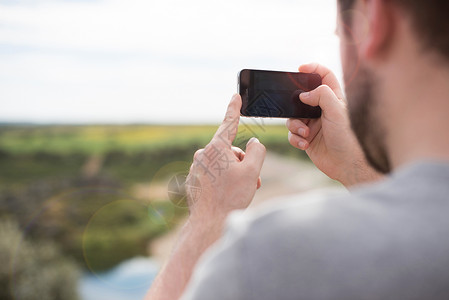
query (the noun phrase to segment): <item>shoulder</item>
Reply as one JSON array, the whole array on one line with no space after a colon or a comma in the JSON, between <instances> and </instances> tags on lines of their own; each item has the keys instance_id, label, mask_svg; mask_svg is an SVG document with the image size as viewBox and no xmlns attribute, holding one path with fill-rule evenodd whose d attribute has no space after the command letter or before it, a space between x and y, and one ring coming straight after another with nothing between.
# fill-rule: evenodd
<instances>
[{"instance_id":1,"label":"shoulder","mask_svg":"<svg viewBox=\"0 0 449 300\"><path fill-rule=\"evenodd\" d=\"M228 218L227 229L222 239L203 257L196 277L204 279L197 281L198 292L205 291L212 293L228 284L227 290L237 293L226 299L297 299L299 294L305 299L361 299L363 295L375 295L381 298L409 299L411 295L420 295L427 299L436 290L447 290L447 283L440 278L449 278L449 273L445 268L449 246L449 220L446 216L449 206L447 199L449 172L436 172L434 166L427 171L424 166L419 167L375 184L358 188L348 193L335 192L303 194L281 199L273 199L270 204L253 211L235 212Z\"/></svg>"},{"instance_id":2,"label":"shoulder","mask_svg":"<svg viewBox=\"0 0 449 300\"><path fill-rule=\"evenodd\" d=\"M286 199L279 207L265 208L248 216L242 215L233 215L228 225L239 233L237 240L241 250L239 259L250 285L257 288L252 289L254 299L274 299L280 286L289 300L300 293L306 298L327 299L343 298L350 299L350 295L377 294L381 298L396 295L400 298L407 299L407 293L429 295L433 287L423 284L430 279L435 280L449 274L438 266L444 264L449 246L449 238L440 238L449 234L449 221L444 215L448 208L447 200L445 206L428 206L425 186L395 179L389 179L383 182L359 188L349 193L327 193L298 195Z\"/></svg>"},{"instance_id":3,"label":"shoulder","mask_svg":"<svg viewBox=\"0 0 449 300\"><path fill-rule=\"evenodd\" d=\"M240 248L238 261L244 273L242 274L252 294L251 299L277 299L280 287L286 296L294 298L300 290L305 297L315 297L323 299L335 293L338 278L342 278L342 273L349 273L353 270L370 269L363 257L357 257L361 248L371 248L367 243L375 243L376 235L369 224L374 218L377 204L362 203L359 196L355 196L348 193L312 193L289 197L271 206L266 206L253 213L235 213L229 218L227 235L223 239L231 241ZM366 266L360 265L361 260Z\"/></svg>"},{"instance_id":4,"label":"shoulder","mask_svg":"<svg viewBox=\"0 0 449 300\"><path fill-rule=\"evenodd\" d=\"M385 198L385 195L374 195L370 192L364 192L350 193L346 191L319 191L303 194L299 194L272 200L268 203L251 211L238 211L233 213L228 217L227 226L227 232L231 235L237 234L251 242L259 238L266 240L273 238L277 239L278 237L285 238L290 234L295 235L311 232L316 233L320 231L328 232L329 230L336 231L343 228L350 222L357 222L368 217L368 215L372 215L383 208L379 202L374 200L381 197Z\"/></svg>"}]
</instances>

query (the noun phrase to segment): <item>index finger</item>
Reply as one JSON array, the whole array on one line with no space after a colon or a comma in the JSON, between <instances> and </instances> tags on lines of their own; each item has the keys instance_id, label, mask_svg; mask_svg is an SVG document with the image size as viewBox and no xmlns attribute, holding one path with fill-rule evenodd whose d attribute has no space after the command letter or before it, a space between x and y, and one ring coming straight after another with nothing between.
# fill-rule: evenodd
<instances>
[{"instance_id":1,"label":"index finger","mask_svg":"<svg viewBox=\"0 0 449 300\"><path fill-rule=\"evenodd\" d=\"M239 94L235 94L232 98L227 108L227 111L225 115L224 119L222 123L215 134L212 140L218 142L224 143L226 145L231 146L237 134L240 115L240 111L242 104L241 96Z\"/></svg>"},{"instance_id":2,"label":"index finger","mask_svg":"<svg viewBox=\"0 0 449 300\"><path fill-rule=\"evenodd\" d=\"M334 92L338 99L343 100L344 98L342 90L340 84L337 79L335 75L331 70L324 66L317 63L312 63L308 64L302 65L298 68L300 72L309 73L316 73L320 75L322 79L322 83L325 85L329 86Z\"/></svg>"}]
</instances>

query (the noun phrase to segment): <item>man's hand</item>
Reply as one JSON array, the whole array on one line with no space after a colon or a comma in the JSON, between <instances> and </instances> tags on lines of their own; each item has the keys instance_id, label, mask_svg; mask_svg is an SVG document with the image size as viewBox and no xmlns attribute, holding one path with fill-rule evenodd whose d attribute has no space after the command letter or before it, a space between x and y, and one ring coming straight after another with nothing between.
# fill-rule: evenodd
<instances>
[{"instance_id":1,"label":"man's hand","mask_svg":"<svg viewBox=\"0 0 449 300\"><path fill-rule=\"evenodd\" d=\"M371 181L381 178L381 175L376 172L368 164L362 150L351 129L345 101L344 100L342 90L334 74L328 68L314 63L301 66L298 71L308 73L318 73L322 78L323 85L308 93L303 93L299 96L301 101L312 106L320 106L322 110L322 116L318 119L289 119L286 124L289 131L289 142L295 147L305 151L316 166L327 175L333 179L338 180L347 187L359 183Z\"/></svg>"},{"instance_id":2,"label":"man's hand","mask_svg":"<svg viewBox=\"0 0 449 300\"><path fill-rule=\"evenodd\" d=\"M237 133L240 115L241 99L240 95L234 95L230 103L224 120L209 144L195 153L194 158L187 181L187 192L190 211L190 218L193 222L199 219L211 218L215 220L222 217L226 217L231 210L245 208L249 205L256 191L260 186L260 173L265 155L265 147L255 138L251 139L246 146L246 153L236 147L232 147L232 143ZM201 187L200 193L189 191L189 187Z\"/></svg>"},{"instance_id":3,"label":"man's hand","mask_svg":"<svg viewBox=\"0 0 449 300\"><path fill-rule=\"evenodd\" d=\"M251 139L247 144L246 153L236 147L232 147L232 143L237 133L241 106L241 99L239 95L234 95L229 105L226 115L222 124L209 144L203 149L197 151L186 182L186 188L190 213L189 219L182 230L177 243L168 262L156 278L147 294L146 299L156 300L165 299L170 300L179 299L183 292L191 276L197 260L205 250L221 236L225 219L232 210L245 208L250 204L257 189L261 185L259 176L265 155L265 147L256 139Z\"/></svg>"}]
</instances>

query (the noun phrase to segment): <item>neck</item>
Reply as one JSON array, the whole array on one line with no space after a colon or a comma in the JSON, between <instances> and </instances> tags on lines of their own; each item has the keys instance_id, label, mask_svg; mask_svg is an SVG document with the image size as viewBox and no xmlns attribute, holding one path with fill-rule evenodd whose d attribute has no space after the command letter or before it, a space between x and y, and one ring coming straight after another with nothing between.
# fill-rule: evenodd
<instances>
[{"instance_id":1,"label":"neck","mask_svg":"<svg viewBox=\"0 0 449 300\"><path fill-rule=\"evenodd\" d=\"M388 127L387 147L393 169L420 160L436 160L449 161L449 70L444 62L427 59L421 59L421 61L415 60L398 67L397 64L391 71L393 76L389 82L390 86L386 95L391 95L386 100L392 103L390 111L390 105L384 106L389 108L390 112L387 116L386 123Z\"/></svg>"}]
</instances>

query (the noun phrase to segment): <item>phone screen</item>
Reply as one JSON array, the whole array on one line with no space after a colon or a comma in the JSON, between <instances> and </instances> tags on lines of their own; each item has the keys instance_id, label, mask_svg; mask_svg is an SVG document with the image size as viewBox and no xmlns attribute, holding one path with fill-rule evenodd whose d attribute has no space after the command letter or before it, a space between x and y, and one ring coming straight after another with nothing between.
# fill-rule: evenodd
<instances>
[{"instance_id":1,"label":"phone screen","mask_svg":"<svg viewBox=\"0 0 449 300\"><path fill-rule=\"evenodd\" d=\"M299 99L299 94L306 91L310 91L321 85L321 77L317 74L313 74L293 72L287 72L243 69L239 74L239 92L242 98L242 107L241 112L242 116L255 117L286 118L318 118L322 115L320 107L313 107L302 103Z\"/></svg>"}]
</instances>

